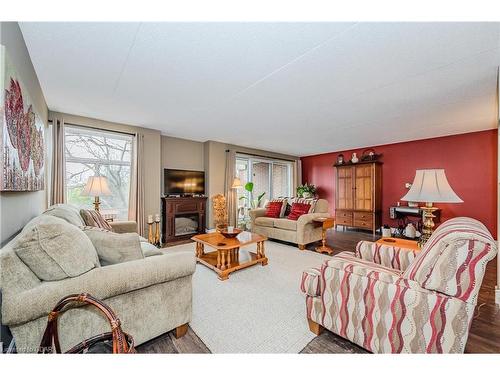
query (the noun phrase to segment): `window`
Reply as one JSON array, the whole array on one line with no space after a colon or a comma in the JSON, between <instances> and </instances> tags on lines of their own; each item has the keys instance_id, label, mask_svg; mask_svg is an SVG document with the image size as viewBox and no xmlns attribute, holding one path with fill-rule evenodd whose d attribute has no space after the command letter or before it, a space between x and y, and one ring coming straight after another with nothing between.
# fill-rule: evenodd
<instances>
[{"instance_id":1,"label":"window","mask_svg":"<svg viewBox=\"0 0 500 375\"><path fill-rule=\"evenodd\" d=\"M93 197L82 196L81 193L89 177L97 175L106 176L112 195L100 197L101 205L101 212L120 219L128 219L129 194L131 179L131 167L133 135L91 129L66 125L65 130L66 184L67 202L78 207L87 208L92 207Z\"/></svg>"},{"instance_id":2,"label":"window","mask_svg":"<svg viewBox=\"0 0 500 375\"><path fill-rule=\"evenodd\" d=\"M248 209L251 205L251 199L256 199L261 193L265 193L262 202L280 197L290 197L292 194L292 162L282 161L253 157L241 154L236 157L236 176L240 178L243 186L248 182L254 182L253 197L245 190L238 190L238 197L246 196L246 199L240 199L238 205L238 218L243 219L247 214Z\"/></svg>"}]
</instances>

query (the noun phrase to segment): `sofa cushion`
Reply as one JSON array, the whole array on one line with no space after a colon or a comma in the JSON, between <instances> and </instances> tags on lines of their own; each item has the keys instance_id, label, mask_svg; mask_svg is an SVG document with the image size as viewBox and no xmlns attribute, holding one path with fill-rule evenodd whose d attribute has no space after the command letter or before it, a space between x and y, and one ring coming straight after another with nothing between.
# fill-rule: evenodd
<instances>
[{"instance_id":1,"label":"sofa cushion","mask_svg":"<svg viewBox=\"0 0 500 375\"><path fill-rule=\"evenodd\" d=\"M297 198L292 199L291 205L292 203L292 210L293 208L293 204L296 203L305 204L309 205L309 211L305 213L314 213L318 199L312 198L301 198L295 197Z\"/></svg>"},{"instance_id":2,"label":"sofa cushion","mask_svg":"<svg viewBox=\"0 0 500 375\"><path fill-rule=\"evenodd\" d=\"M93 210L81 209L80 211L80 215L86 226L96 227L104 229L111 231L113 231L112 227L111 226L98 211Z\"/></svg>"},{"instance_id":3,"label":"sofa cushion","mask_svg":"<svg viewBox=\"0 0 500 375\"><path fill-rule=\"evenodd\" d=\"M311 206L310 204L293 202L292 206L291 211L287 218L290 220L298 220L299 217L306 214L310 212Z\"/></svg>"},{"instance_id":4,"label":"sofa cushion","mask_svg":"<svg viewBox=\"0 0 500 375\"><path fill-rule=\"evenodd\" d=\"M81 226L85 225L85 224L80 215L78 208L75 207L68 204L57 204L50 207L42 214L54 216L64 220L71 224L77 226Z\"/></svg>"},{"instance_id":5,"label":"sofa cushion","mask_svg":"<svg viewBox=\"0 0 500 375\"><path fill-rule=\"evenodd\" d=\"M295 220L291 220L284 218L277 218L279 219L274 219L274 227L276 228L294 231L298 230L297 229L297 221Z\"/></svg>"},{"instance_id":6,"label":"sofa cushion","mask_svg":"<svg viewBox=\"0 0 500 375\"><path fill-rule=\"evenodd\" d=\"M284 197L280 197L271 200L266 203L265 207L268 208L268 205L273 202L280 202L282 203L280 212L279 217L281 218L285 217L285 213L288 203L288 198Z\"/></svg>"},{"instance_id":7,"label":"sofa cushion","mask_svg":"<svg viewBox=\"0 0 500 375\"><path fill-rule=\"evenodd\" d=\"M119 234L111 232L103 231L98 228L86 227L84 232L92 242L97 252L101 265L105 266L144 258L141 248L140 239L138 233L129 233Z\"/></svg>"},{"instance_id":8,"label":"sofa cushion","mask_svg":"<svg viewBox=\"0 0 500 375\"><path fill-rule=\"evenodd\" d=\"M38 278L44 281L52 281L61 280L70 277L75 277L87 272L99 265L95 249L91 242L82 230L60 218L49 215L40 215L28 223L18 237L14 246L14 250L17 255L31 270Z\"/></svg>"},{"instance_id":9,"label":"sofa cushion","mask_svg":"<svg viewBox=\"0 0 500 375\"><path fill-rule=\"evenodd\" d=\"M270 228L274 227L274 220L276 219L265 217L257 217L255 220L255 224L259 226L272 227Z\"/></svg>"},{"instance_id":10,"label":"sofa cushion","mask_svg":"<svg viewBox=\"0 0 500 375\"><path fill-rule=\"evenodd\" d=\"M141 240L140 245L141 249L144 257L147 257L159 255L163 255L166 254L152 244L148 242L142 242Z\"/></svg>"},{"instance_id":11,"label":"sofa cushion","mask_svg":"<svg viewBox=\"0 0 500 375\"><path fill-rule=\"evenodd\" d=\"M279 218L282 210L283 205L283 201L278 202L274 202L273 201L269 202L266 208L266 211L265 216L271 218Z\"/></svg>"}]
</instances>

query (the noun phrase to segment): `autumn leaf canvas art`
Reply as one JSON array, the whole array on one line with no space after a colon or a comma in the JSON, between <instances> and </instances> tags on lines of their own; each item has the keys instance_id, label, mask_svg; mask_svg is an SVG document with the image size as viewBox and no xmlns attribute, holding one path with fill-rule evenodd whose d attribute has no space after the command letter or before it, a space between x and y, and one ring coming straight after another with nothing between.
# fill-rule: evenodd
<instances>
[{"instance_id":1,"label":"autumn leaf canvas art","mask_svg":"<svg viewBox=\"0 0 500 375\"><path fill-rule=\"evenodd\" d=\"M32 191L43 190L45 184L44 125L34 108L33 104L25 87L19 78L6 53L5 47L0 46L0 82L1 94L0 109L1 151L0 164L1 168L0 181L0 191Z\"/></svg>"}]
</instances>

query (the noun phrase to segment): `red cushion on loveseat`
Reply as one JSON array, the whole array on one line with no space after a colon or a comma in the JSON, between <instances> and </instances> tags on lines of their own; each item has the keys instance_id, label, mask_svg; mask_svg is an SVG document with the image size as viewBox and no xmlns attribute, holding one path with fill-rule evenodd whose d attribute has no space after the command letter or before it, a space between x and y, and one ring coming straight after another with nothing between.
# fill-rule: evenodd
<instances>
[{"instance_id":1,"label":"red cushion on loveseat","mask_svg":"<svg viewBox=\"0 0 500 375\"><path fill-rule=\"evenodd\" d=\"M269 202L267 206L266 212L265 215L267 217L274 218L278 218L280 217L280 213L283 205L283 202Z\"/></svg>"},{"instance_id":2,"label":"red cushion on loveseat","mask_svg":"<svg viewBox=\"0 0 500 375\"><path fill-rule=\"evenodd\" d=\"M298 220L299 217L309 212L311 206L310 204L300 203L293 203L291 209L291 211L287 218L290 220Z\"/></svg>"}]
</instances>

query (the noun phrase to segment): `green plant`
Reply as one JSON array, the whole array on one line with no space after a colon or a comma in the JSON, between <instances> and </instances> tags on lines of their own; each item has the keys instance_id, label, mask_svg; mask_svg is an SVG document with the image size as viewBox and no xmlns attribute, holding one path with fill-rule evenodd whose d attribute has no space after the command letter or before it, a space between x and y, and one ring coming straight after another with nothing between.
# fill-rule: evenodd
<instances>
[{"instance_id":1,"label":"green plant","mask_svg":"<svg viewBox=\"0 0 500 375\"><path fill-rule=\"evenodd\" d=\"M251 208L255 208L259 207L261 201L265 194L265 192L263 192L257 196L257 199L253 200L253 195L254 183L252 182L247 182L244 187L246 191L250 192L250 201L247 196L243 196L239 197L239 200L244 200L244 199L250 202Z\"/></svg>"},{"instance_id":2,"label":"green plant","mask_svg":"<svg viewBox=\"0 0 500 375\"><path fill-rule=\"evenodd\" d=\"M317 190L314 184L308 184L307 182L303 185L299 185L297 188L297 196L299 197L303 197L305 192L306 195L312 196L311 197L315 195Z\"/></svg>"}]
</instances>

